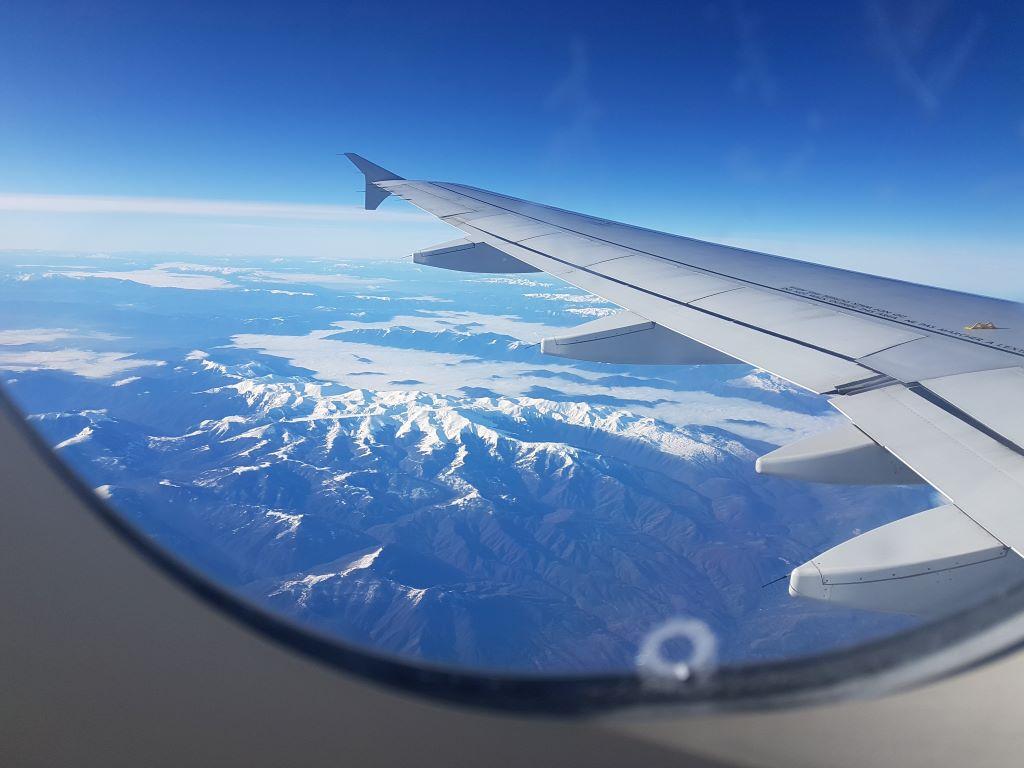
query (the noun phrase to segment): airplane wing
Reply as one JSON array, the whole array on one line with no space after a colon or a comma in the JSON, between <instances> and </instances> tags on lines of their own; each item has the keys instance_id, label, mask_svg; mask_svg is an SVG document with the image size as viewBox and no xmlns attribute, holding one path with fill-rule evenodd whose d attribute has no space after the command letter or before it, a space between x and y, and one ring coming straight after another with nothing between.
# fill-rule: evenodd
<instances>
[{"instance_id":1,"label":"airplane wing","mask_svg":"<svg viewBox=\"0 0 1024 768\"><path fill-rule=\"evenodd\" d=\"M404 179L354 154L347 155L366 177L366 208L375 209L388 195L396 195L461 230L466 237L415 253L416 263L474 272L545 272L621 306L623 311L542 343L543 352L578 359L639 363L748 363L823 396L851 422L830 432L786 445L757 460L761 473L816 482L883 484L928 482L950 502L868 532L819 555L791 572L790 594L852 607L931 615L1024 580L1024 305L863 274L658 232L530 202L460 184Z\"/></svg>"}]
</instances>

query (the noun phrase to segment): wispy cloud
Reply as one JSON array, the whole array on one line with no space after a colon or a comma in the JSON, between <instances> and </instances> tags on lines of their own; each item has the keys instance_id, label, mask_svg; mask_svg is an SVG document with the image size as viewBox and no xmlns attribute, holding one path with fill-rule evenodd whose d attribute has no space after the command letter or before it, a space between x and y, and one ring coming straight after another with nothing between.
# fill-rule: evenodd
<instances>
[{"instance_id":1,"label":"wispy cloud","mask_svg":"<svg viewBox=\"0 0 1024 768\"><path fill-rule=\"evenodd\" d=\"M943 12L947 10L945 3L923 3L907 4L903 22L897 22L894 14L877 0L869 0L866 4L868 20L876 36L881 50L889 60L899 81L927 111L935 111L940 105L942 98L958 78L977 46L985 28L984 18L979 14L973 14L969 21L943 19ZM897 4L896 9L905 7Z\"/></svg>"},{"instance_id":2,"label":"wispy cloud","mask_svg":"<svg viewBox=\"0 0 1024 768\"><path fill-rule=\"evenodd\" d=\"M16 372L39 371L47 370L68 372L87 378L108 378L136 368L165 365L165 361L136 358L127 352L96 352L91 350L72 348L53 350L0 351L0 369Z\"/></svg>"},{"instance_id":3,"label":"wispy cloud","mask_svg":"<svg viewBox=\"0 0 1024 768\"><path fill-rule=\"evenodd\" d=\"M429 215L411 211L384 211L370 212L356 206L342 205L181 198L38 194L26 193L0 193L0 211L17 212L89 214L133 214L256 219L279 219L299 221L359 221L375 218L379 221L413 221L418 222L430 220Z\"/></svg>"},{"instance_id":4,"label":"wispy cloud","mask_svg":"<svg viewBox=\"0 0 1024 768\"><path fill-rule=\"evenodd\" d=\"M546 106L563 121L556 129L549 148L550 154L559 157L578 149L581 145L589 147L595 140L595 127L602 114L602 108L594 96L591 81L591 61L588 47L582 39L575 38L570 41L570 57L569 68L555 83L546 98Z\"/></svg>"},{"instance_id":5,"label":"wispy cloud","mask_svg":"<svg viewBox=\"0 0 1024 768\"><path fill-rule=\"evenodd\" d=\"M451 226L396 202L394 208L368 212L356 206L265 201L225 200L194 198L43 194L0 191L0 250L139 252L217 256L333 258L398 258L435 241L450 239Z\"/></svg>"},{"instance_id":6,"label":"wispy cloud","mask_svg":"<svg viewBox=\"0 0 1024 768\"><path fill-rule=\"evenodd\" d=\"M544 359L529 362L495 361L455 352L393 347L380 343L345 340L344 333L380 327L387 324L342 321L327 330L316 330L301 336L277 334L240 334L232 337L232 346L288 360L295 366L311 371L314 379L378 391L414 391L449 394L470 388L485 389L497 397L535 397L537 392L555 388L565 396L584 400L598 396L628 401L628 411L681 426L697 424L722 427L748 437L779 444L822 430L822 416L792 412L743 397L743 387L764 388L764 381L735 381L735 396L651 387L647 381L633 376L618 380L614 386L603 380L606 374ZM518 338L529 338L544 326L507 317L468 313L449 313L454 316L467 315L472 318L467 334L512 332ZM412 325L416 319L405 316L392 321L397 325Z\"/></svg>"},{"instance_id":7,"label":"wispy cloud","mask_svg":"<svg viewBox=\"0 0 1024 768\"><path fill-rule=\"evenodd\" d=\"M123 270L110 270L96 269L78 270L58 269L42 274L44 278L60 277L78 279L108 279L126 281L157 288L172 288L194 290L220 290L237 288L240 284L231 281L228 277L246 282L293 283L332 286L379 286L392 281L387 278L370 279L346 274L301 272L281 270L267 270L248 267L227 267L179 262L166 262L145 269ZM312 296L312 293L270 289L271 293ZM0 343L3 343L3 332L0 330ZM245 290L267 290L249 288Z\"/></svg>"},{"instance_id":8,"label":"wispy cloud","mask_svg":"<svg viewBox=\"0 0 1024 768\"><path fill-rule=\"evenodd\" d=\"M164 288L177 288L191 290L217 290L235 288L233 284L219 277L203 274L183 274L162 269L159 266L151 269L120 271L58 271L46 273L45 277L62 277L78 279L92 278L97 279L110 279L131 282L151 287Z\"/></svg>"},{"instance_id":9,"label":"wispy cloud","mask_svg":"<svg viewBox=\"0 0 1024 768\"><path fill-rule=\"evenodd\" d=\"M61 328L32 328L28 329L7 329L0 331L0 346L18 346L42 344L47 344L72 338L87 338L108 341L119 340L121 337L109 333L93 331L78 331Z\"/></svg>"},{"instance_id":10,"label":"wispy cloud","mask_svg":"<svg viewBox=\"0 0 1024 768\"><path fill-rule=\"evenodd\" d=\"M732 15L737 35L739 66L733 81L733 88L740 96L750 96L768 106L775 104L778 89L776 80L769 68L763 45L759 17L748 9L742 1L733 2Z\"/></svg>"}]
</instances>

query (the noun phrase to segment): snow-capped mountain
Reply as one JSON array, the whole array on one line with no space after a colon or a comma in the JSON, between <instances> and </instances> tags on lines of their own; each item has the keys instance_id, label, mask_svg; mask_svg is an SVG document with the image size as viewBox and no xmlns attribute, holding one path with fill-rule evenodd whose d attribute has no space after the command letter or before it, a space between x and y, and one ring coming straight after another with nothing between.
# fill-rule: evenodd
<instances>
[{"instance_id":1,"label":"snow-capped mountain","mask_svg":"<svg viewBox=\"0 0 1024 768\"><path fill-rule=\"evenodd\" d=\"M865 490L831 495L828 511L813 489L761 478L751 470L759 445L720 428L674 426L620 407L528 397L476 397L405 390L369 391L270 374L259 363L224 364L205 354L191 354L178 368L195 387L190 402L198 417L185 429L158 435L103 411L40 415L36 421L65 455L71 454L113 501L169 546L219 577L284 612L373 647L442 661L545 669L611 667L629 663L645 633L673 615L698 615L727 639L725 653L747 653L758 640L746 630L774 609L783 625L795 625L811 611L759 589L844 527L873 495ZM823 640L813 634L803 641L807 649Z\"/></svg>"},{"instance_id":2,"label":"snow-capped mountain","mask_svg":"<svg viewBox=\"0 0 1024 768\"><path fill-rule=\"evenodd\" d=\"M722 657L735 661L809 653L889 631L903 619L838 611L788 598L783 577L795 565L852 535L933 505L927 489L830 488L784 482L754 474L754 458L775 446L826 427L836 416L826 404L769 375L738 366L615 366L544 357L535 342L586 316L613 309L601 300L549 280L455 275L397 263L214 260L204 264L161 258L25 254L11 269L0 263L0 368L3 384L60 456L121 514L190 564L257 602L353 642L426 660L512 669L594 671L631 666L646 633L680 614L701 619L716 633Z\"/></svg>"}]
</instances>

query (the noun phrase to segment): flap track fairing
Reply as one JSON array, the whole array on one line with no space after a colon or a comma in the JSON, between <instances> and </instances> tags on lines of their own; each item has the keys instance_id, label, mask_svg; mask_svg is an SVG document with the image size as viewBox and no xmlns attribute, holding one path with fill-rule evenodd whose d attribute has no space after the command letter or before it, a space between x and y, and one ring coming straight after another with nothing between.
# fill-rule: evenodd
<instances>
[{"instance_id":1,"label":"flap track fairing","mask_svg":"<svg viewBox=\"0 0 1024 768\"><path fill-rule=\"evenodd\" d=\"M459 239L413 253L413 261L418 264L464 272L496 274L532 273L541 271L485 243L471 241L467 239Z\"/></svg>"},{"instance_id":2,"label":"flap track fairing","mask_svg":"<svg viewBox=\"0 0 1024 768\"><path fill-rule=\"evenodd\" d=\"M624 311L577 326L571 334L543 339L541 349L544 354L578 360L625 364L649 364L682 365L739 363L735 359L628 311Z\"/></svg>"},{"instance_id":3,"label":"flap track fairing","mask_svg":"<svg viewBox=\"0 0 1024 768\"><path fill-rule=\"evenodd\" d=\"M757 472L782 478L821 483L863 485L902 485L923 483L922 479L888 451L851 423L845 423L828 431L805 438L783 446L759 458L755 466Z\"/></svg>"},{"instance_id":4,"label":"flap track fairing","mask_svg":"<svg viewBox=\"0 0 1024 768\"><path fill-rule=\"evenodd\" d=\"M944 505L915 514L873 530L842 543L795 569L791 574L789 589L791 595L830 603L842 607L922 615L936 615L973 603L1024 582L1024 560L991 535L954 505Z\"/></svg>"}]
</instances>

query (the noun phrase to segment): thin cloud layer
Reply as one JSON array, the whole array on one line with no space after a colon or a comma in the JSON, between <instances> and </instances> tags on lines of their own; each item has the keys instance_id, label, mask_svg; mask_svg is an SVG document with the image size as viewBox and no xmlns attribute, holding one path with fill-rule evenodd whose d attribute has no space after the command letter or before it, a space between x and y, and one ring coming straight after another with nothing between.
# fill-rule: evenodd
<instances>
[{"instance_id":1,"label":"thin cloud layer","mask_svg":"<svg viewBox=\"0 0 1024 768\"><path fill-rule=\"evenodd\" d=\"M538 389L554 388L568 397L585 401L594 397L608 397L629 403L627 410L680 426L696 424L724 427L737 434L779 444L820 431L829 421L819 415L797 413L742 397L742 388L765 388L764 383L736 380L736 397L724 397L704 392L674 391L648 386L640 379L633 385L621 381L612 386L603 381L603 375L560 363L494 361L460 353L391 347L380 344L347 341L336 337L339 328L344 332L359 328L359 323L336 323L333 330L317 330L304 335L240 334L233 336L231 346L285 359L294 366L312 371L312 378L375 391L413 390L447 395L468 388L486 389L499 397L529 397ZM380 323L366 323L363 328L380 328ZM494 324L500 324L505 318L493 317ZM412 318L395 318L399 323ZM486 316L467 313L478 319Z\"/></svg>"},{"instance_id":2,"label":"thin cloud layer","mask_svg":"<svg viewBox=\"0 0 1024 768\"><path fill-rule=\"evenodd\" d=\"M136 368L165 365L164 361L133 358L132 353L120 352L98 352L82 349L67 348L56 350L0 351L0 369L15 372L40 371L44 370L68 372L86 378L97 379L108 378Z\"/></svg>"},{"instance_id":3,"label":"thin cloud layer","mask_svg":"<svg viewBox=\"0 0 1024 768\"><path fill-rule=\"evenodd\" d=\"M372 216L379 221L430 221L432 217L413 211L390 211L370 212L356 206L253 201L178 198L14 193L1 193L0 198L0 211L19 212L52 213L136 214L233 218L276 219L316 221L360 221Z\"/></svg>"}]
</instances>

